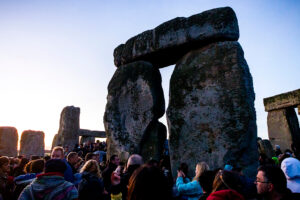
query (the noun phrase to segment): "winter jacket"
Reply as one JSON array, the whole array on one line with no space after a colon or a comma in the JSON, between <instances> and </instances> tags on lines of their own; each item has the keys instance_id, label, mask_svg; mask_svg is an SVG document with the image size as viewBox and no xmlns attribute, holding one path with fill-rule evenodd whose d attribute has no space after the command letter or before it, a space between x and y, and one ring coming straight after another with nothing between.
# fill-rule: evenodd
<instances>
[{"instance_id":1,"label":"winter jacket","mask_svg":"<svg viewBox=\"0 0 300 200\"><path fill-rule=\"evenodd\" d=\"M29 174L20 175L14 178L15 186L13 192L13 199L18 199L19 196L25 187L31 183L36 177L37 174L35 173L27 173Z\"/></svg>"},{"instance_id":2,"label":"winter jacket","mask_svg":"<svg viewBox=\"0 0 300 200\"><path fill-rule=\"evenodd\" d=\"M176 181L176 186L180 195L183 195L188 197L188 200L198 200L201 195L203 192L201 187L198 181L196 180L186 183L184 183L184 181L182 177L178 177Z\"/></svg>"},{"instance_id":3,"label":"winter jacket","mask_svg":"<svg viewBox=\"0 0 300 200\"><path fill-rule=\"evenodd\" d=\"M281 168L285 175L287 179L287 187L294 193L300 193L300 162L299 160L295 158L290 157L285 159L284 159L281 164Z\"/></svg>"},{"instance_id":4,"label":"winter jacket","mask_svg":"<svg viewBox=\"0 0 300 200\"><path fill-rule=\"evenodd\" d=\"M239 193L234 190L230 189L224 189L226 190L221 190L211 193L207 198L207 200L222 200L226 199L235 200L244 200L244 197Z\"/></svg>"},{"instance_id":5,"label":"winter jacket","mask_svg":"<svg viewBox=\"0 0 300 200\"><path fill-rule=\"evenodd\" d=\"M104 198L103 195L104 187L102 179L99 178L95 175L91 173L85 172L83 172L81 178L82 178L78 186L79 199L82 200L100 200Z\"/></svg>"},{"instance_id":6,"label":"winter jacket","mask_svg":"<svg viewBox=\"0 0 300 200\"><path fill-rule=\"evenodd\" d=\"M19 200L29 200L33 199L38 200L54 200L52 199L59 200L69 200L78 199L78 192L74 185L64 179L63 174L52 172L50 173L46 173L38 175L36 179L32 180L34 181L24 189L19 198Z\"/></svg>"},{"instance_id":7,"label":"winter jacket","mask_svg":"<svg viewBox=\"0 0 300 200\"><path fill-rule=\"evenodd\" d=\"M64 176L65 180L70 182L73 183L74 181L74 176L73 171L70 165L67 161L68 160L64 159L63 160L65 163L67 167L66 171L64 172Z\"/></svg>"}]
</instances>

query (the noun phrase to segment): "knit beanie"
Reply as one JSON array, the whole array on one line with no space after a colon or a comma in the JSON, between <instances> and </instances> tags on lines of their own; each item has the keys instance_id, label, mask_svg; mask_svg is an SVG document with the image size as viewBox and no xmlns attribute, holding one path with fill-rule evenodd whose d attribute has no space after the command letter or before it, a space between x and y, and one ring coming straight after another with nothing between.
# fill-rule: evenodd
<instances>
[{"instance_id":1,"label":"knit beanie","mask_svg":"<svg viewBox=\"0 0 300 200\"><path fill-rule=\"evenodd\" d=\"M58 172L63 174L65 171L67 167L64 161L60 159L51 159L47 161L45 165L45 173L52 172Z\"/></svg>"}]
</instances>

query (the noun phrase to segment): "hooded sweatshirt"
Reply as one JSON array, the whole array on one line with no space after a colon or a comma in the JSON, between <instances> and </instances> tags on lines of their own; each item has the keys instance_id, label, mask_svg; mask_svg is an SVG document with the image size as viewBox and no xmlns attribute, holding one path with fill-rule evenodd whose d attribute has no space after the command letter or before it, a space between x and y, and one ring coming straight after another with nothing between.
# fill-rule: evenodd
<instances>
[{"instance_id":1,"label":"hooded sweatshirt","mask_svg":"<svg viewBox=\"0 0 300 200\"><path fill-rule=\"evenodd\" d=\"M39 200L43 199L44 200L69 200L78 199L78 192L74 185L64 179L63 174L52 172L54 173L47 173L38 175L36 179L29 185L24 189L19 198L19 200L28 200L32 199Z\"/></svg>"},{"instance_id":2,"label":"hooded sweatshirt","mask_svg":"<svg viewBox=\"0 0 300 200\"><path fill-rule=\"evenodd\" d=\"M281 164L281 168L285 175L287 179L287 187L294 193L300 193L300 162L299 160L295 158L290 157L285 159L284 159Z\"/></svg>"}]
</instances>

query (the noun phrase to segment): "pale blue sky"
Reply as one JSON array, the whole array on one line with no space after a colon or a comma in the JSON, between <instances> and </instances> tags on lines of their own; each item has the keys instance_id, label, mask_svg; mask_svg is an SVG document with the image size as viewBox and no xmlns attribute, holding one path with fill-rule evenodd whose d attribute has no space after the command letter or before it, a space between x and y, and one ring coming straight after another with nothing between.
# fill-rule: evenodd
<instances>
[{"instance_id":1,"label":"pale blue sky","mask_svg":"<svg viewBox=\"0 0 300 200\"><path fill-rule=\"evenodd\" d=\"M15 126L21 135L21 131L29 129L45 131L46 137L46 146L50 147L53 135L58 131L60 112L66 105L73 105L81 108L80 124L83 129L104 130L103 118L106 102L107 86L116 68L113 63L113 49L131 37L176 17L188 17L206 10L218 7L229 6L235 10L239 22L240 32L240 42L244 50L246 59L253 77L256 96L255 104L257 115L258 135L267 139L267 114L264 110L263 103L263 98L300 88L299 76L300 72L300 39L300 2L295 0L288 0L284 1L274 0L225 1L219 0L152 0L129 0L125 1L100 0L96 1L88 0L46 0L42 1L12 0L0 0L0 126ZM168 86L173 67L161 69L166 100L168 103ZM164 118L160 121L165 122Z\"/></svg>"}]
</instances>

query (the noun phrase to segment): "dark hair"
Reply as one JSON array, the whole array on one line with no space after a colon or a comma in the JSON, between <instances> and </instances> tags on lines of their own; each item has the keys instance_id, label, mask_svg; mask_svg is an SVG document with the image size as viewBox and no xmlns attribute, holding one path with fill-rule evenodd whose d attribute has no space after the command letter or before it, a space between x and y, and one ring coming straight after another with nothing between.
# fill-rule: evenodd
<instances>
[{"instance_id":1,"label":"dark hair","mask_svg":"<svg viewBox=\"0 0 300 200\"><path fill-rule=\"evenodd\" d=\"M86 154L85 158L85 162L87 162L87 161L92 159L93 156L96 156L92 153L90 152Z\"/></svg>"},{"instance_id":2,"label":"dark hair","mask_svg":"<svg viewBox=\"0 0 300 200\"><path fill-rule=\"evenodd\" d=\"M181 163L179 168L177 169L180 171L184 172L184 173L187 177L188 169L188 165L185 163Z\"/></svg>"},{"instance_id":3,"label":"dark hair","mask_svg":"<svg viewBox=\"0 0 300 200\"><path fill-rule=\"evenodd\" d=\"M258 171L260 171L264 172L264 176L265 176L267 180L266 181L270 182L274 185L274 189L278 192L282 192L283 193L287 191L287 181L285 176L283 172L279 167L272 165L263 165L258 168Z\"/></svg>"},{"instance_id":4,"label":"dark hair","mask_svg":"<svg viewBox=\"0 0 300 200\"><path fill-rule=\"evenodd\" d=\"M199 181L200 185L205 192L209 194L210 192L211 194L214 179L216 172L208 170L209 171L204 171L202 175L199 177Z\"/></svg>"},{"instance_id":5,"label":"dark hair","mask_svg":"<svg viewBox=\"0 0 300 200\"><path fill-rule=\"evenodd\" d=\"M65 171L67 167L64 161L60 159L51 159L47 161L45 165L45 173L52 172L58 172L63 174Z\"/></svg>"},{"instance_id":6,"label":"dark hair","mask_svg":"<svg viewBox=\"0 0 300 200\"><path fill-rule=\"evenodd\" d=\"M235 190L240 193L242 193L243 186L240 178L239 174L235 172L224 170L219 170L214 179L213 184L212 192L213 192L225 189L231 189Z\"/></svg>"},{"instance_id":7,"label":"dark hair","mask_svg":"<svg viewBox=\"0 0 300 200\"><path fill-rule=\"evenodd\" d=\"M147 165L142 165L141 167L134 171L129 181L128 188L128 193L127 200L152 200L154 199L159 200L165 200L170 199L171 195L169 191L166 179L161 171L156 167L151 166Z\"/></svg>"},{"instance_id":8,"label":"dark hair","mask_svg":"<svg viewBox=\"0 0 300 200\"><path fill-rule=\"evenodd\" d=\"M31 173L39 173L43 172L45 164L45 163L43 159L40 159L32 161L30 168Z\"/></svg>"},{"instance_id":9,"label":"dark hair","mask_svg":"<svg viewBox=\"0 0 300 200\"><path fill-rule=\"evenodd\" d=\"M113 155L110 157L110 161L114 160L117 156L118 157L117 155Z\"/></svg>"},{"instance_id":10,"label":"dark hair","mask_svg":"<svg viewBox=\"0 0 300 200\"><path fill-rule=\"evenodd\" d=\"M9 163L9 158L7 156L4 156L0 157L0 167L2 167L4 165Z\"/></svg>"}]
</instances>

